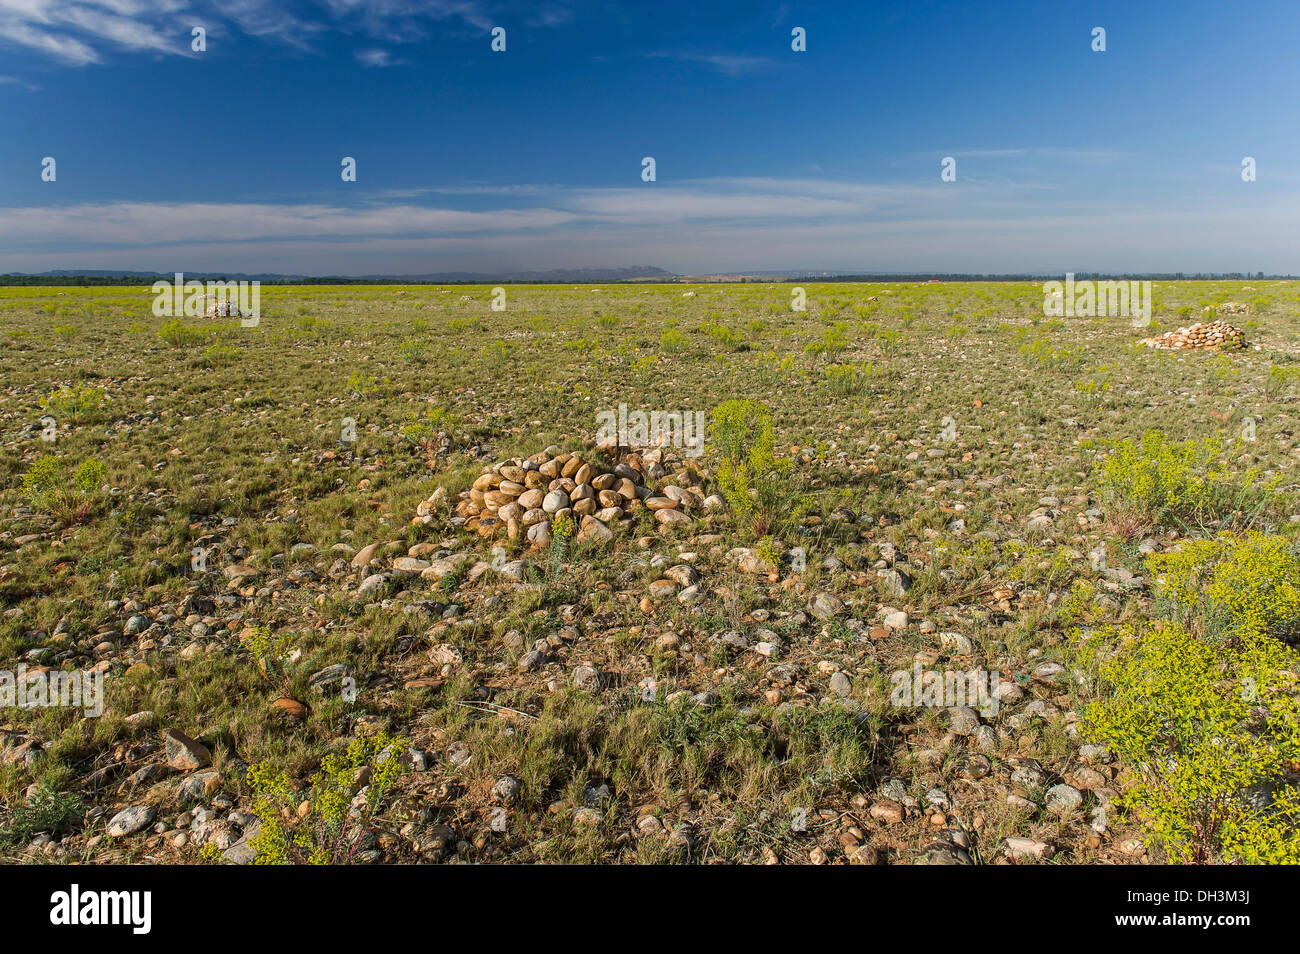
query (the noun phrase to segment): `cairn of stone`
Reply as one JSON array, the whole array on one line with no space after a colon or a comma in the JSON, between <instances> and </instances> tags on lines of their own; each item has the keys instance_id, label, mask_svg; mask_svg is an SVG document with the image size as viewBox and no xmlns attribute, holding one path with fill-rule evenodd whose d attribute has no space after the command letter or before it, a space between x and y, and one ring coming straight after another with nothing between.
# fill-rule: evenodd
<instances>
[{"instance_id":1,"label":"cairn of stone","mask_svg":"<svg viewBox=\"0 0 1300 954\"><path fill-rule=\"evenodd\" d=\"M1212 350L1245 348L1246 342L1244 332L1222 320L1216 320L1209 322L1199 322L1153 338L1145 339L1141 342L1151 348L1190 350Z\"/></svg>"},{"instance_id":2,"label":"cairn of stone","mask_svg":"<svg viewBox=\"0 0 1300 954\"><path fill-rule=\"evenodd\" d=\"M527 458L513 458L488 466L468 490L459 495L450 523L488 538L504 533L512 540L523 534L531 545L538 547L549 545L553 523L566 515L577 524L577 539L610 540L616 531L632 529L639 511L648 510L662 527L688 523L705 511L721 509L724 505L720 497L702 495L699 474L692 466L669 458L662 447L644 451L605 449L585 455L553 447ZM440 488L417 508L416 524L432 524L439 508L446 505L446 491Z\"/></svg>"},{"instance_id":3,"label":"cairn of stone","mask_svg":"<svg viewBox=\"0 0 1300 954\"><path fill-rule=\"evenodd\" d=\"M206 317L241 317L241 313L237 305L233 302L227 299L218 299L209 303L206 310Z\"/></svg>"}]
</instances>

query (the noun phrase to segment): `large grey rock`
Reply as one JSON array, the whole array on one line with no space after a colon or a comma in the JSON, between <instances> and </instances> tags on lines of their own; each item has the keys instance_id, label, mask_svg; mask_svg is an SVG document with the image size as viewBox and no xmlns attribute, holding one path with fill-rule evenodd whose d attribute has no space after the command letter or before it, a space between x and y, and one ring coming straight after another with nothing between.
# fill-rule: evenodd
<instances>
[{"instance_id":1,"label":"large grey rock","mask_svg":"<svg viewBox=\"0 0 1300 954\"><path fill-rule=\"evenodd\" d=\"M117 813L110 821L107 828L107 834L112 837L124 837L137 833L150 825L156 816L156 811L152 806L144 805L137 805L125 809Z\"/></svg>"},{"instance_id":2,"label":"large grey rock","mask_svg":"<svg viewBox=\"0 0 1300 954\"><path fill-rule=\"evenodd\" d=\"M819 619L825 620L847 614L847 609L844 603L837 597L832 594L823 592L815 595L808 605L808 611L814 616Z\"/></svg>"}]
</instances>

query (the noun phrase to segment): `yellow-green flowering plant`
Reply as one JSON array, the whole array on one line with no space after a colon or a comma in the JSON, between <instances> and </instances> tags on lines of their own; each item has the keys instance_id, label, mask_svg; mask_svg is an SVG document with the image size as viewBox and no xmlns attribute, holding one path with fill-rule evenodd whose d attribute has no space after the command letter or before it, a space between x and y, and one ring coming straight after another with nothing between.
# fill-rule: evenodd
<instances>
[{"instance_id":1,"label":"yellow-green flowering plant","mask_svg":"<svg viewBox=\"0 0 1300 954\"><path fill-rule=\"evenodd\" d=\"M1270 636L1244 634L1235 646L1201 640L1179 623L1161 622L1140 629L1107 627L1088 637L1098 645L1119 644L1115 655L1100 665L1104 696L1085 710L1086 735L1112 749L1131 771L1118 805L1143 821L1150 843L1178 862L1300 863L1300 797L1284 780L1300 763L1300 654Z\"/></svg>"},{"instance_id":2,"label":"yellow-green flowering plant","mask_svg":"<svg viewBox=\"0 0 1300 954\"><path fill-rule=\"evenodd\" d=\"M353 738L344 751L325 755L305 797L298 794L286 773L265 761L250 767L245 778L253 797L253 810L261 824L249 843L256 853L255 864L339 864L351 861L381 804L404 769L402 756L409 744L406 739L382 732L370 738ZM365 804L353 806L358 779L364 779Z\"/></svg>"},{"instance_id":3,"label":"yellow-green flowering plant","mask_svg":"<svg viewBox=\"0 0 1300 954\"><path fill-rule=\"evenodd\" d=\"M1281 536L1254 533L1243 536L1226 534L1214 539L1186 541L1169 553L1153 554L1146 561L1155 581L1156 594L1169 614L1201 635L1216 640L1268 635L1291 642L1300 638L1300 555L1292 542Z\"/></svg>"},{"instance_id":4,"label":"yellow-green flowering plant","mask_svg":"<svg viewBox=\"0 0 1300 954\"><path fill-rule=\"evenodd\" d=\"M771 530L787 496L784 478L793 467L792 460L776 457L774 428L770 409L762 403L745 400L733 400L722 403L714 409L710 425L710 436L719 461L716 474L720 490L737 517L748 524L756 535L763 536Z\"/></svg>"}]
</instances>

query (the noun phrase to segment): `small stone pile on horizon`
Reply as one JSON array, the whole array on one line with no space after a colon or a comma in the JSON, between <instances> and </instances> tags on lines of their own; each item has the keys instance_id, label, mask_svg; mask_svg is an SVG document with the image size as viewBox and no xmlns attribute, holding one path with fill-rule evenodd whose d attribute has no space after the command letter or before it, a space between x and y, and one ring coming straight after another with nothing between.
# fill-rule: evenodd
<instances>
[{"instance_id":1,"label":"small stone pile on horizon","mask_svg":"<svg viewBox=\"0 0 1300 954\"><path fill-rule=\"evenodd\" d=\"M1215 320L1211 322L1199 322L1156 337L1143 340L1143 344L1153 348L1191 350L1232 349L1245 348L1246 342L1244 332L1222 320Z\"/></svg>"},{"instance_id":2,"label":"small stone pile on horizon","mask_svg":"<svg viewBox=\"0 0 1300 954\"><path fill-rule=\"evenodd\" d=\"M227 299L218 299L208 304L206 311L206 317L242 317L240 310L235 303Z\"/></svg>"}]
</instances>

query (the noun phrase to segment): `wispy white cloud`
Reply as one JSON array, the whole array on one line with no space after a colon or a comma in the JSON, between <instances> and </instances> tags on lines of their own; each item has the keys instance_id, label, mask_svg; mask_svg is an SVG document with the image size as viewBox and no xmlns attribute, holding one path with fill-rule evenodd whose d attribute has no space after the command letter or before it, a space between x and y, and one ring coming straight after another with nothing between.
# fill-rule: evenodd
<instances>
[{"instance_id":1,"label":"wispy white cloud","mask_svg":"<svg viewBox=\"0 0 1300 954\"><path fill-rule=\"evenodd\" d=\"M762 71L773 67L776 61L769 58L726 53L713 53L659 50L643 54L648 58L673 60L695 64L727 76L736 77Z\"/></svg>"},{"instance_id":2,"label":"wispy white cloud","mask_svg":"<svg viewBox=\"0 0 1300 954\"><path fill-rule=\"evenodd\" d=\"M5 75L0 75L0 85L7 85L9 84L22 86L30 91L36 91L39 87L17 77Z\"/></svg>"},{"instance_id":3,"label":"wispy white cloud","mask_svg":"<svg viewBox=\"0 0 1300 954\"><path fill-rule=\"evenodd\" d=\"M769 178L701 179L666 188L572 188L542 185L499 188L476 186L386 194L367 206L125 202L0 209L0 272L89 267L353 274L654 264L684 273L779 268L869 271L1160 271L1231 270L1300 271L1300 195L1276 193L1246 200L1229 193L1203 197L1192 207L1157 200L1117 202L1087 195L1032 192L1002 184L928 185ZM470 201L474 209L446 207Z\"/></svg>"},{"instance_id":4,"label":"wispy white cloud","mask_svg":"<svg viewBox=\"0 0 1300 954\"><path fill-rule=\"evenodd\" d=\"M555 3L540 3L531 13L527 21L530 26L547 27L561 26L573 21L577 15L571 8Z\"/></svg>"},{"instance_id":5,"label":"wispy white cloud","mask_svg":"<svg viewBox=\"0 0 1300 954\"><path fill-rule=\"evenodd\" d=\"M430 22L458 21L481 30L490 29L493 23L479 0L323 0L321 5L328 14L330 21L370 37L388 42L402 42L425 36Z\"/></svg>"},{"instance_id":6,"label":"wispy white cloud","mask_svg":"<svg viewBox=\"0 0 1300 954\"><path fill-rule=\"evenodd\" d=\"M1129 160L1136 154L1132 150L1096 147L1085 148L1060 146L1027 146L1023 147L990 149L986 148L964 149L948 148L942 152L958 157L971 158L1022 158L1027 160L1036 159L1059 159L1096 164ZM939 153L940 149L924 152L915 151L907 154L907 158L922 158Z\"/></svg>"},{"instance_id":7,"label":"wispy white cloud","mask_svg":"<svg viewBox=\"0 0 1300 954\"><path fill-rule=\"evenodd\" d=\"M364 65L376 67L384 67L398 65L402 62L394 59L388 50L377 49L362 49L354 52L355 58Z\"/></svg>"},{"instance_id":8,"label":"wispy white cloud","mask_svg":"<svg viewBox=\"0 0 1300 954\"><path fill-rule=\"evenodd\" d=\"M104 62L111 53L148 51L163 55L191 56L190 29L202 25L210 31L229 30L280 43L302 51L311 50L316 39L333 30L375 43L400 44L427 38L432 24L456 23L477 30L488 30L493 24L481 0L316 0L314 5L296 13L278 0L0 0L0 46L14 46L37 52L65 65L82 66ZM551 3L533 14L539 25L565 22L567 8ZM356 58L369 65L386 65L373 62L377 55L373 48L362 48Z\"/></svg>"},{"instance_id":9,"label":"wispy white cloud","mask_svg":"<svg viewBox=\"0 0 1300 954\"><path fill-rule=\"evenodd\" d=\"M51 23L46 17L32 15L41 13L40 8L30 11L17 9L18 5L8 0L0 0L0 37L14 44L26 47L72 65L83 65L99 61L99 55L88 43L67 34L59 25Z\"/></svg>"},{"instance_id":10,"label":"wispy white cloud","mask_svg":"<svg viewBox=\"0 0 1300 954\"><path fill-rule=\"evenodd\" d=\"M503 230L516 232L560 225L576 220L577 213L544 208L473 211L396 204L376 207L350 208L313 204L283 205L240 203L178 203L120 202L100 204L82 204L56 208L34 207L0 210L0 248L11 248L24 242L34 245L76 246L117 245L138 247L192 243L200 238L209 242L246 242L289 237L323 241L364 238L383 235L492 234Z\"/></svg>"}]
</instances>

